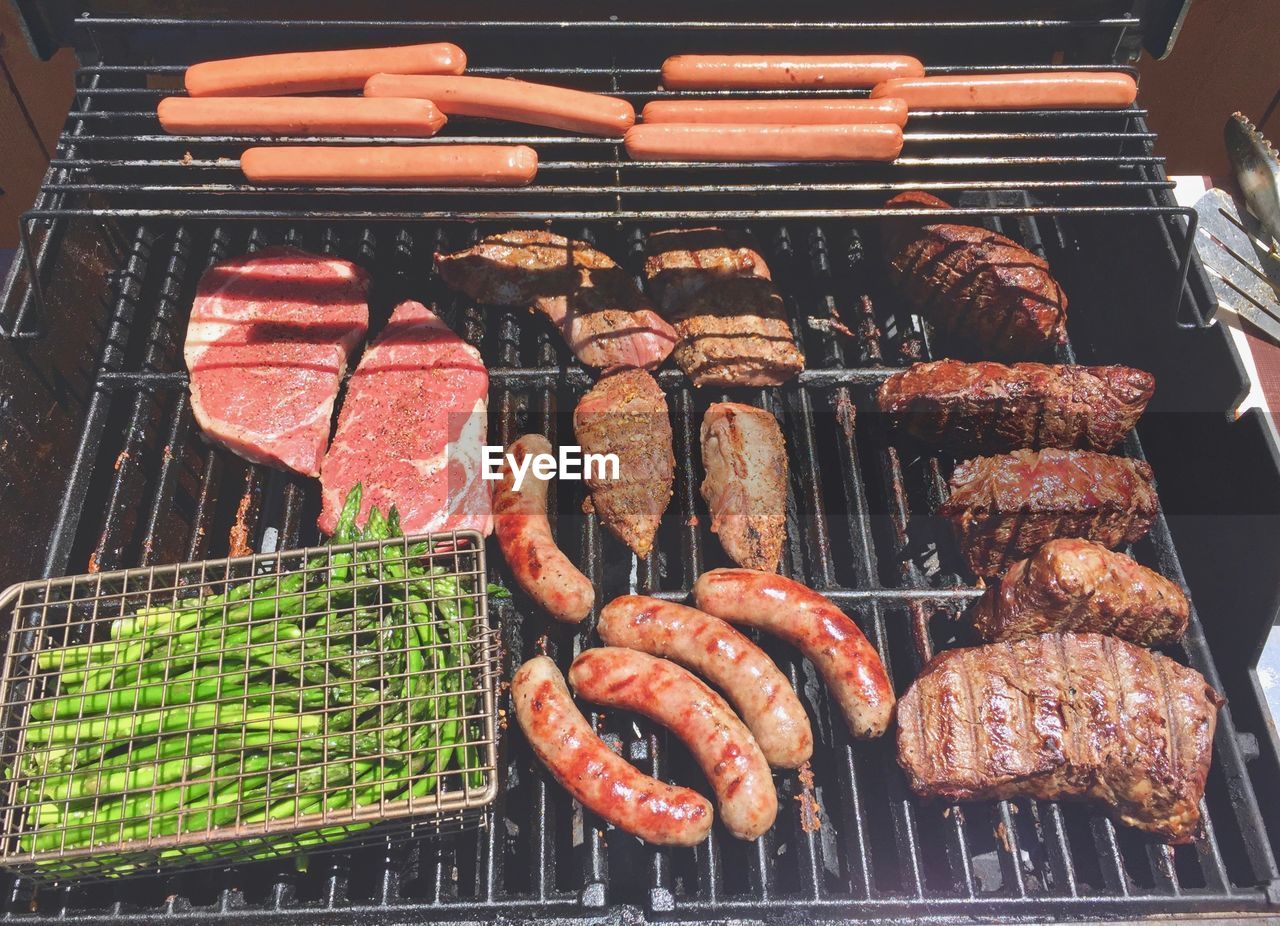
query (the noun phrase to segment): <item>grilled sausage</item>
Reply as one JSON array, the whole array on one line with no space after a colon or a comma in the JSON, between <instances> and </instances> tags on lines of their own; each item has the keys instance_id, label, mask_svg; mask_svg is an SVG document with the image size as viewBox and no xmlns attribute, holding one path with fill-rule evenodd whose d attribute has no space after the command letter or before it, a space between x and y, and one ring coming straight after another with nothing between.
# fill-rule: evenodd
<instances>
[{"instance_id":1,"label":"grilled sausage","mask_svg":"<svg viewBox=\"0 0 1280 926\"><path fill-rule=\"evenodd\" d=\"M1129 74L1114 72L1029 72L973 75L914 76L890 79L877 85L871 92L871 98L902 98L911 110L992 110L1082 108L1124 108L1136 101L1137 83Z\"/></svg>"},{"instance_id":2,"label":"grilled sausage","mask_svg":"<svg viewBox=\"0 0 1280 926\"><path fill-rule=\"evenodd\" d=\"M430 100L446 114L479 117L557 128L590 135L621 137L635 122L634 108L628 101L599 94L517 80L467 76L414 76L395 74L376 74L365 83L364 92L365 97L412 97Z\"/></svg>"},{"instance_id":3,"label":"grilled sausage","mask_svg":"<svg viewBox=\"0 0 1280 926\"><path fill-rule=\"evenodd\" d=\"M431 43L393 47L270 54L202 62L188 67L185 73L185 86L190 96L267 96L326 91L360 89L369 77L381 72L408 74L461 74L467 59L462 49L452 43Z\"/></svg>"},{"instance_id":4,"label":"grilled sausage","mask_svg":"<svg viewBox=\"0 0 1280 926\"><path fill-rule=\"evenodd\" d=\"M726 702L705 684L675 663L629 649L602 647L581 652L570 668L569 680L575 691L586 700L639 713L669 728L684 742L704 772L716 794L720 816L729 832L739 839L754 840L768 830L777 816L777 797L768 763L752 736Z\"/></svg>"},{"instance_id":5,"label":"grilled sausage","mask_svg":"<svg viewBox=\"0 0 1280 926\"><path fill-rule=\"evenodd\" d=\"M667 89L778 89L815 88L834 89L869 88L889 79L924 76L924 67L918 59L904 55L678 55L667 58L662 65L662 84Z\"/></svg>"},{"instance_id":6,"label":"grilled sausage","mask_svg":"<svg viewBox=\"0 0 1280 926\"><path fill-rule=\"evenodd\" d=\"M638 124L626 132L625 145L629 156L635 160L724 161L851 161L860 160L891 161L897 157L903 145L902 129L896 125L774 125L676 124Z\"/></svg>"},{"instance_id":7,"label":"grilled sausage","mask_svg":"<svg viewBox=\"0 0 1280 926\"><path fill-rule=\"evenodd\" d=\"M766 653L726 622L693 608L648 597L630 595L615 599L602 610L596 631L606 645L638 650L674 661L703 676L724 692L752 733L769 763L775 767L798 768L812 756L813 740L809 721L799 700L785 676Z\"/></svg>"},{"instance_id":8,"label":"grilled sausage","mask_svg":"<svg viewBox=\"0 0 1280 926\"><path fill-rule=\"evenodd\" d=\"M358 98L330 97L295 98L291 97L169 97L159 101L157 112L161 126L172 135L208 135L231 134L317 136L374 135L409 137L428 137L437 133L447 119L428 99L389 99L367 100Z\"/></svg>"},{"instance_id":9,"label":"grilled sausage","mask_svg":"<svg viewBox=\"0 0 1280 926\"><path fill-rule=\"evenodd\" d=\"M594 603L594 590L590 580L577 569L557 546L551 532L546 511L548 480L540 479L530 465L519 490L514 487L514 473L505 458L493 500L495 531L500 546L514 577L524 591L557 620L577 624L588 615ZM518 438L505 452L519 464L529 457L552 453L551 443L542 435L530 434Z\"/></svg>"},{"instance_id":10,"label":"grilled sausage","mask_svg":"<svg viewBox=\"0 0 1280 926\"><path fill-rule=\"evenodd\" d=\"M645 124L670 123L694 124L701 123L810 125L815 124L889 124L901 126L906 124L908 110L905 102L895 99L820 99L696 100L666 100L649 102L643 108L642 119Z\"/></svg>"},{"instance_id":11,"label":"grilled sausage","mask_svg":"<svg viewBox=\"0 0 1280 926\"><path fill-rule=\"evenodd\" d=\"M872 738L884 734L891 720L895 698L893 688L879 655L853 620L823 596L793 580L772 574L743 569L717 569L703 574L696 582L693 591L697 608L728 621L751 626L777 636L799 649L821 674L855 738Z\"/></svg>"},{"instance_id":12,"label":"grilled sausage","mask_svg":"<svg viewBox=\"0 0 1280 926\"><path fill-rule=\"evenodd\" d=\"M242 154L240 164L246 178L255 183L282 183L352 185L526 186L537 173L537 152L526 146L485 145L447 145L429 147L366 147L294 146L250 148Z\"/></svg>"},{"instance_id":13,"label":"grilled sausage","mask_svg":"<svg viewBox=\"0 0 1280 926\"><path fill-rule=\"evenodd\" d=\"M1061 539L1048 542L1030 558L1015 563L1000 581L990 586L973 611L973 627L982 639L992 642L1020 639L1049 631L1105 633L1140 645L1161 646L1178 642L1187 630L1190 606L1179 586L1126 556L1084 539Z\"/></svg>"},{"instance_id":14,"label":"grilled sausage","mask_svg":"<svg viewBox=\"0 0 1280 926\"><path fill-rule=\"evenodd\" d=\"M662 782L644 774L613 752L595 733L574 704L560 671L549 658L540 655L524 663L512 678L511 689L517 720L536 755L567 791L590 811L631 834L653 844L689 846L704 841L710 830L714 817L710 803L695 791Z\"/></svg>"}]
</instances>

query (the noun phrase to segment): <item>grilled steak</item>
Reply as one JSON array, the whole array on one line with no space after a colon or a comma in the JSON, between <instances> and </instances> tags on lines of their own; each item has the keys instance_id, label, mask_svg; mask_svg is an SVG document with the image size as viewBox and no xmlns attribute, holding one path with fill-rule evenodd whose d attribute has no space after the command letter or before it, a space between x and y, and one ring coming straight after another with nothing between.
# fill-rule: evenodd
<instances>
[{"instance_id":1,"label":"grilled steak","mask_svg":"<svg viewBox=\"0 0 1280 926\"><path fill-rule=\"evenodd\" d=\"M363 339L368 328L367 277L363 270L347 261L310 254L291 247L274 247L212 266L199 280L184 346L193 414L206 436L248 460L316 477L330 435L333 408L349 355Z\"/></svg>"},{"instance_id":2,"label":"grilled steak","mask_svg":"<svg viewBox=\"0 0 1280 926\"><path fill-rule=\"evenodd\" d=\"M450 255L436 254L436 262L444 282L478 301L497 305L527 305L544 314L559 330L576 357L584 364L604 369L657 367L670 353L677 337L671 326L653 310L637 282L605 254L584 243L543 231L514 231L486 237L472 248Z\"/></svg>"},{"instance_id":3,"label":"grilled steak","mask_svg":"<svg viewBox=\"0 0 1280 926\"><path fill-rule=\"evenodd\" d=\"M724 549L736 563L746 568L770 572L777 570L785 537L786 498L788 465L783 435L774 417L761 409L736 403L714 403L706 410L701 427L702 460L707 474L700 489L712 515L711 530L717 534Z\"/></svg>"},{"instance_id":4,"label":"grilled steak","mask_svg":"<svg viewBox=\"0 0 1280 926\"><path fill-rule=\"evenodd\" d=\"M1021 448L1075 448L1108 451L1133 428L1154 391L1154 378L1146 372L1124 366L1087 366L1022 363L1006 366L991 362L965 363L953 359L917 364L888 378L878 390L879 410L893 416L903 429L919 439L957 453L999 453Z\"/></svg>"},{"instance_id":5,"label":"grilled steak","mask_svg":"<svg viewBox=\"0 0 1280 926\"><path fill-rule=\"evenodd\" d=\"M675 464L672 445L672 434L665 395L651 375L636 369L605 376L578 403L574 412L574 431L584 453L617 454L619 479L600 478L600 474L586 480L591 493L583 509L596 512L604 525L639 556L647 556L672 493Z\"/></svg>"},{"instance_id":6,"label":"grilled steak","mask_svg":"<svg viewBox=\"0 0 1280 926\"><path fill-rule=\"evenodd\" d=\"M1060 631L1105 633L1140 645L1157 646L1175 643L1185 634L1189 618L1189 602L1176 584L1121 554L1092 542L1078 539L1063 539L1047 542L1031 558L1015 563L1000 581L990 586L973 611L973 627L983 639L995 642L1024 638L1048 631Z\"/></svg>"},{"instance_id":7,"label":"grilled steak","mask_svg":"<svg viewBox=\"0 0 1280 926\"><path fill-rule=\"evenodd\" d=\"M771 278L767 264L745 235L716 228L659 231L647 237L646 244L645 276L648 288L660 308L668 314L676 313L709 283L736 277Z\"/></svg>"},{"instance_id":8,"label":"grilled steak","mask_svg":"<svg viewBox=\"0 0 1280 926\"><path fill-rule=\"evenodd\" d=\"M890 223L886 230L886 254L889 264L889 278L904 299L916 307L949 339L1003 358L1037 356L1066 339L1066 297L1044 260L1010 239L980 227L957 224L931 224L907 218ZM908 192L890 199L886 206L906 208L949 208L945 202L922 192Z\"/></svg>"},{"instance_id":9,"label":"grilled steak","mask_svg":"<svg viewBox=\"0 0 1280 926\"><path fill-rule=\"evenodd\" d=\"M1213 735L1221 699L1197 671L1125 642L1098 634L1046 634L1025 640L944 652L933 658L897 704L898 758L916 794L958 800L980 800L1027 796L1046 800L1084 798L1108 804L1123 822L1178 844L1194 840L1199 821L1199 806L1210 764Z\"/></svg>"},{"instance_id":10,"label":"grilled steak","mask_svg":"<svg viewBox=\"0 0 1280 926\"><path fill-rule=\"evenodd\" d=\"M324 533L332 533L345 496L357 482L363 485L361 524L374 504L385 513L393 503L398 508L404 533L474 529L486 534L491 530L490 488L481 478L481 460L487 425L488 375L477 351L454 334L429 309L414 301L397 306L384 330L365 353L349 381L334 440L321 466L322 504L319 526Z\"/></svg>"},{"instance_id":11,"label":"grilled steak","mask_svg":"<svg viewBox=\"0 0 1280 926\"><path fill-rule=\"evenodd\" d=\"M984 577L1000 574L1010 563L1027 556L1052 538L1083 537L1113 548L1140 539L1148 532L1159 507L1150 467L1146 462L1086 451L1048 449L1040 451L1019 450L1006 455L974 458L957 466L950 481L950 497L939 512L953 521L963 554L973 572Z\"/></svg>"}]
</instances>

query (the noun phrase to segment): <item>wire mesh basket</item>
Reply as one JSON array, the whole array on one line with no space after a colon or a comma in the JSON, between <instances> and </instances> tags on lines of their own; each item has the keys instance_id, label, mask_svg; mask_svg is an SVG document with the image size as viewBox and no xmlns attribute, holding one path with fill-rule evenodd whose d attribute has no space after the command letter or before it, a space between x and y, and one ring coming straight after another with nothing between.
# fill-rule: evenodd
<instances>
[{"instance_id":1,"label":"wire mesh basket","mask_svg":"<svg viewBox=\"0 0 1280 926\"><path fill-rule=\"evenodd\" d=\"M375 540L281 553L50 579L12 586L0 598L10 628L0 683L0 863L43 879L110 878L168 867L254 860L317 850L363 836L380 838L476 825L496 793L495 701L497 639L488 624L483 541L475 531Z\"/></svg>"}]
</instances>

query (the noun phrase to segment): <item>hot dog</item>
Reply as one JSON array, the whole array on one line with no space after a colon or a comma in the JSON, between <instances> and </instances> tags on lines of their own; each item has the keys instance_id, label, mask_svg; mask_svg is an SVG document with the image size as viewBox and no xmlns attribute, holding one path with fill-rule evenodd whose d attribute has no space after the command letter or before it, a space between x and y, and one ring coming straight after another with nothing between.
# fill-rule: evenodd
<instances>
[{"instance_id":1,"label":"hot dog","mask_svg":"<svg viewBox=\"0 0 1280 926\"><path fill-rule=\"evenodd\" d=\"M744 569L717 569L703 574L694 585L696 607L728 621L752 626L780 637L800 650L822 675L855 737L870 738L882 735L891 721L895 699L893 688L878 653L851 618L823 596L797 582L778 575Z\"/></svg>"},{"instance_id":2,"label":"hot dog","mask_svg":"<svg viewBox=\"0 0 1280 926\"><path fill-rule=\"evenodd\" d=\"M671 123L692 124L776 124L799 125L826 124L880 124L905 125L908 112L906 103L902 100L888 98L875 100L859 99L674 100L654 101L646 104L641 114L645 124Z\"/></svg>"},{"instance_id":3,"label":"hot dog","mask_svg":"<svg viewBox=\"0 0 1280 926\"><path fill-rule=\"evenodd\" d=\"M552 127L585 134L620 138L635 122L634 108L628 101L599 94L517 80L466 76L408 76L393 74L376 74L365 83L364 92L365 97L412 97L430 100L445 113L496 119Z\"/></svg>"},{"instance_id":4,"label":"hot dog","mask_svg":"<svg viewBox=\"0 0 1280 926\"><path fill-rule=\"evenodd\" d=\"M625 146L630 157L636 160L721 161L828 161L861 160L891 161L900 153L903 143L902 129L894 125L696 125L658 123L636 125L625 134Z\"/></svg>"},{"instance_id":5,"label":"hot dog","mask_svg":"<svg viewBox=\"0 0 1280 926\"><path fill-rule=\"evenodd\" d=\"M551 532L546 510L548 480L538 478L531 466L526 472L519 490L514 487L515 477L509 464L504 462L493 500L495 531L499 544L516 580L524 591L557 620L573 623L581 622L589 613L594 603L594 590L590 580L577 569L557 546ZM552 453L551 443L541 435L532 434L519 437L506 451L519 464L529 457Z\"/></svg>"},{"instance_id":6,"label":"hot dog","mask_svg":"<svg viewBox=\"0 0 1280 926\"><path fill-rule=\"evenodd\" d=\"M560 671L550 659L540 655L523 664L512 679L511 690L517 720L536 755L566 790L588 809L609 822L646 841L662 845L694 845L706 839L714 819L710 803L694 791L662 782L646 775L614 753L595 733L573 702Z\"/></svg>"},{"instance_id":7,"label":"hot dog","mask_svg":"<svg viewBox=\"0 0 1280 926\"><path fill-rule=\"evenodd\" d=\"M923 76L925 72L919 59L904 55L677 55L666 59L662 66L662 85L668 89L769 89L826 88L834 89L867 88L893 78Z\"/></svg>"},{"instance_id":8,"label":"hot dog","mask_svg":"<svg viewBox=\"0 0 1280 926\"><path fill-rule=\"evenodd\" d=\"M186 135L237 134L318 136L379 135L409 137L433 136L446 122L444 114L430 101L421 99L370 99L339 97L168 97L156 106L160 124L169 134Z\"/></svg>"},{"instance_id":9,"label":"hot dog","mask_svg":"<svg viewBox=\"0 0 1280 926\"><path fill-rule=\"evenodd\" d=\"M609 603L602 612L596 629L602 641L609 646L625 647L672 660L705 677L726 694L754 736L770 765L796 769L812 756L813 740L809 721L800 702L784 674L763 651L725 621L689 607L644 596L623 596Z\"/></svg>"},{"instance_id":10,"label":"hot dog","mask_svg":"<svg viewBox=\"0 0 1280 926\"><path fill-rule=\"evenodd\" d=\"M451 43L431 43L394 47L272 54L211 61L192 65L185 71L185 86L190 96L267 96L361 88L370 76L383 72L410 74L461 74L467 59L462 49Z\"/></svg>"},{"instance_id":11,"label":"hot dog","mask_svg":"<svg viewBox=\"0 0 1280 926\"><path fill-rule=\"evenodd\" d=\"M602 647L581 652L570 668L569 681L578 695L588 700L642 714L669 728L684 742L705 773L717 797L721 819L731 834L743 840L755 840L772 826L777 814L777 797L769 767L753 737L724 700L710 688L677 664L629 649Z\"/></svg>"},{"instance_id":12,"label":"hot dog","mask_svg":"<svg viewBox=\"0 0 1280 926\"><path fill-rule=\"evenodd\" d=\"M442 145L429 147L365 147L297 146L250 148L242 154L240 164L246 178L255 183L282 183L356 185L522 186L531 182L536 174L538 161L534 149L524 146L480 145Z\"/></svg>"},{"instance_id":13,"label":"hot dog","mask_svg":"<svg viewBox=\"0 0 1280 926\"><path fill-rule=\"evenodd\" d=\"M1042 72L971 75L953 75L891 79L877 85L871 92L871 98L902 98L910 109L975 110L1081 108L1124 108L1133 103L1137 92L1136 82L1129 74L1114 72Z\"/></svg>"}]
</instances>

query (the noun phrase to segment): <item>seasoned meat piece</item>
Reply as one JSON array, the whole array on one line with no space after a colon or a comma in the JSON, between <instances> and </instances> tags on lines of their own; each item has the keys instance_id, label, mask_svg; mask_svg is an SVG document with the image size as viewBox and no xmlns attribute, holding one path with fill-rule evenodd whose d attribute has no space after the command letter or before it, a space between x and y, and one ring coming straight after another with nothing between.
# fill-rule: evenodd
<instances>
[{"instance_id":1,"label":"seasoned meat piece","mask_svg":"<svg viewBox=\"0 0 1280 926\"><path fill-rule=\"evenodd\" d=\"M783 299L770 281L751 277L724 279L704 288L672 317L680 340L674 350L675 361L696 386L740 387L777 385L795 377L804 368L804 360L792 336Z\"/></svg>"},{"instance_id":2,"label":"seasoned meat piece","mask_svg":"<svg viewBox=\"0 0 1280 926\"><path fill-rule=\"evenodd\" d=\"M1125 642L1097 634L1045 634L1025 640L947 651L933 658L898 703L898 759L917 795L958 800L990 800L1024 796L1047 800L1083 798L1107 803L1123 822L1177 844L1193 841L1199 824L1199 806L1210 764L1214 730L1221 699L1197 671Z\"/></svg>"},{"instance_id":3,"label":"seasoned meat piece","mask_svg":"<svg viewBox=\"0 0 1280 926\"><path fill-rule=\"evenodd\" d=\"M1065 340L1067 299L1044 260L1008 238L976 226L957 224L929 224L910 218L891 222L886 228L886 249L890 280L905 300L917 308L949 339L1006 358L1038 356ZM948 208L948 204L926 193L908 192L890 199L886 206L906 208Z\"/></svg>"},{"instance_id":4,"label":"seasoned meat piece","mask_svg":"<svg viewBox=\"0 0 1280 926\"><path fill-rule=\"evenodd\" d=\"M651 375L641 370L629 370L604 377L582 398L574 410L574 432L584 453L616 454L618 459L618 480L611 480L609 471L586 479L591 494L583 509L598 513L603 524L639 556L646 556L671 497L674 477L672 434L665 395Z\"/></svg>"},{"instance_id":5,"label":"seasoned meat piece","mask_svg":"<svg viewBox=\"0 0 1280 926\"><path fill-rule=\"evenodd\" d=\"M1015 563L998 583L991 585L972 613L974 629L983 639L995 642L1024 638L1048 631L1103 632L1140 645L1161 646L1177 642L1185 633L1189 618L1189 602L1176 584L1127 557L1088 540L1062 539L1048 542L1030 558Z\"/></svg>"},{"instance_id":6,"label":"seasoned meat piece","mask_svg":"<svg viewBox=\"0 0 1280 926\"><path fill-rule=\"evenodd\" d=\"M1020 450L1006 455L974 458L957 466L950 481L950 497L939 512L953 521L963 554L974 573L983 576L999 575L1011 563L1032 553L1047 541L1059 537L1083 537L1113 548L1146 535L1159 508L1150 465L1142 461L1085 451L1048 449L1041 451Z\"/></svg>"},{"instance_id":7,"label":"seasoned meat piece","mask_svg":"<svg viewBox=\"0 0 1280 926\"><path fill-rule=\"evenodd\" d=\"M677 312L709 283L736 277L771 278L768 266L745 234L714 228L659 231L647 237L646 246L645 274L648 288L660 308L669 315Z\"/></svg>"},{"instance_id":8,"label":"seasoned meat piece","mask_svg":"<svg viewBox=\"0 0 1280 926\"><path fill-rule=\"evenodd\" d=\"M965 363L954 359L917 364L888 378L878 390L879 410L893 416L903 429L921 440L960 454L1005 452L1013 449L1051 447L1108 451L1133 428L1154 391L1154 377L1144 371L1122 366L1087 366L1022 363L1006 366L992 362Z\"/></svg>"},{"instance_id":9,"label":"seasoned meat piece","mask_svg":"<svg viewBox=\"0 0 1280 926\"><path fill-rule=\"evenodd\" d=\"M700 490L712 514L711 530L718 535L725 550L736 563L746 568L770 572L777 570L785 537L786 494L788 467L783 435L774 417L761 409L736 403L714 403L706 410L701 427L702 457L706 475Z\"/></svg>"},{"instance_id":10,"label":"seasoned meat piece","mask_svg":"<svg viewBox=\"0 0 1280 926\"><path fill-rule=\"evenodd\" d=\"M638 283L606 255L584 243L543 231L514 231L486 237L472 248L450 255L436 254L437 267L446 283L480 302L502 305L527 305L545 315L558 329L581 363L607 370L621 368L654 368L669 355L676 341L675 329L653 310Z\"/></svg>"}]
</instances>

